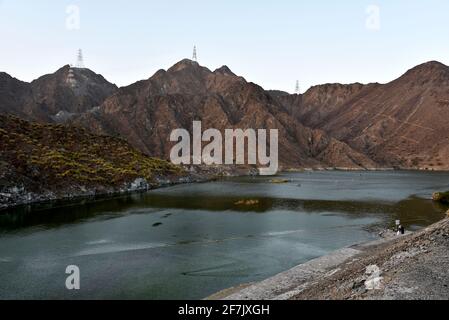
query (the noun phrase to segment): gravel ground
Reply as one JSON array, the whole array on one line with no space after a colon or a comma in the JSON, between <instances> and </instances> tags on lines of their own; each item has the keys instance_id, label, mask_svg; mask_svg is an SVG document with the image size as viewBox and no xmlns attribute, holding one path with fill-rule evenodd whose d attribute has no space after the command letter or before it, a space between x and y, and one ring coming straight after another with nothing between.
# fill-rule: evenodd
<instances>
[{"instance_id":1,"label":"gravel ground","mask_svg":"<svg viewBox=\"0 0 449 320\"><path fill-rule=\"evenodd\" d=\"M394 300L445 300L449 299L449 218L417 233L403 237L393 241L365 248L362 253L351 258L331 271L329 276L321 277L310 283L299 293L292 298L298 300L320 300L324 299L335 300L359 299Z\"/></svg>"}]
</instances>

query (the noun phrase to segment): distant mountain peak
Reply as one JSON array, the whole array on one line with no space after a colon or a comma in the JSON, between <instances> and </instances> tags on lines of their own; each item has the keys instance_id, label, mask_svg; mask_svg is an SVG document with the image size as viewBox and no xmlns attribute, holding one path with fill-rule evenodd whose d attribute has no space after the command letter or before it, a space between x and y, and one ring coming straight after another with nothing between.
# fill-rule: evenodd
<instances>
[{"instance_id":1,"label":"distant mountain peak","mask_svg":"<svg viewBox=\"0 0 449 320\"><path fill-rule=\"evenodd\" d=\"M414 77L435 78L441 78L441 76L449 77L449 67L441 62L435 61L430 61L419 65L407 71L404 76L409 77Z\"/></svg>"},{"instance_id":2,"label":"distant mountain peak","mask_svg":"<svg viewBox=\"0 0 449 320\"><path fill-rule=\"evenodd\" d=\"M191 68L202 68L199 64L198 62L188 59L184 59L180 61L167 70L167 72L176 72L180 71L184 69Z\"/></svg>"},{"instance_id":3,"label":"distant mountain peak","mask_svg":"<svg viewBox=\"0 0 449 320\"><path fill-rule=\"evenodd\" d=\"M21 84L17 81L13 82L6 86L6 93L13 92L14 101L5 94L3 99L6 108L16 110L15 114L24 114L26 119L39 120L39 121L52 122L55 115L63 113L72 114L82 113L102 104L106 98L115 93L118 88L113 84L107 81L103 76L88 69L81 69L73 68L69 65L64 65L53 73L42 76L30 83L25 83Z\"/></svg>"},{"instance_id":4,"label":"distant mountain peak","mask_svg":"<svg viewBox=\"0 0 449 320\"><path fill-rule=\"evenodd\" d=\"M7 73L5 72L1 72L0 70L0 79L6 79L4 80L9 79L13 79L13 77Z\"/></svg>"},{"instance_id":5,"label":"distant mountain peak","mask_svg":"<svg viewBox=\"0 0 449 320\"><path fill-rule=\"evenodd\" d=\"M68 64L66 65L65 65L60 68L52 74L48 74L51 75L63 75L68 74L70 70L75 73L95 73L89 69L85 68L86 69L80 69L75 67Z\"/></svg>"},{"instance_id":6,"label":"distant mountain peak","mask_svg":"<svg viewBox=\"0 0 449 320\"><path fill-rule=\"evenodd\" d=\"M448 68L448 66L438 61L434 60L433 61L429 61L420 65L419 65L414 68L431 68L429 69L436 68Z\"/></svg>"},{"instance_id":7,"label":"distant mountain peak","mask_svg":"<svg viewBox=\"0 0 449 320\"><path fill-rule=\"evenodd\" d=\"M230 69L228 66L225 65L215 70L214 73L219 74L234 76L236 76Z\"/></svg>"}]
</instances>

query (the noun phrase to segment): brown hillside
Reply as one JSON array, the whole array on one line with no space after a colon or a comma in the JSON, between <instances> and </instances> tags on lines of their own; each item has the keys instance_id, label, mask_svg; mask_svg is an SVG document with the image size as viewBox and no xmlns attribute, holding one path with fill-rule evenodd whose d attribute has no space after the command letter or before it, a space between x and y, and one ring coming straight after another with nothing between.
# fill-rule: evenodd
<instances>
[{"instance_id":1,"label":"brown hillside","mask_svg":"<svg viewBox=\"0 0 449 320\"><path fill-rule=\"evenodd\" d=\"M213 72L193 61L183 60L166 71L161 70L149 79L120 89L117 93L106 100L97 112L86 114L76 120L77 124L82 125L99 133L119 134L145 153L167 159L173 144L169 142L170 133L173 129L182 128L191 129L193 120L202 120L204 129L215 128L223 131L228 128L279 129L279 144L280 162L286 167L345 167L352 168L375 167L375 163L361 153L355 151L344 143L330 137L321 130L311 130L300 123L277 99L257 85L247 82L244 78L236 76L229 68L223 67Z\"/></svg>"}]
</instances>

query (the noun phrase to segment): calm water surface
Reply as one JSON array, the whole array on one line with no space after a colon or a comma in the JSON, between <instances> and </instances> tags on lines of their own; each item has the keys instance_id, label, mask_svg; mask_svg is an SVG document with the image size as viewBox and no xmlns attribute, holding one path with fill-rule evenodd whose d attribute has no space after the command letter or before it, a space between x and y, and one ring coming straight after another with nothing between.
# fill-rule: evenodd
<instances>
[{"instance_id":1,"label":"calm water surface","mask_svg":"<svg viewBox=\"0 0 449 320\"><path fill-rule=\"evenodd\" d=\"M283 174L291 182L284 184L271 184L268 177L240 178L218 182L170 187L142 194L92 202L37 206L16 209L0 214L0 299L199 299L230 286L263 279L302 263L348 245L375 239L375 229L393 226L395 219L401 219L407 228L415 230L440 220L447 209L433 203L429 199L433 191L449 189L449 173L391 172L316 172L312 173ZM75 292L65 289L65 270L68 265L77 265L81 271L81 290ZM257 204L248 206L236 204L242 200L258 200Z\"/></svg>"}]
</instances>

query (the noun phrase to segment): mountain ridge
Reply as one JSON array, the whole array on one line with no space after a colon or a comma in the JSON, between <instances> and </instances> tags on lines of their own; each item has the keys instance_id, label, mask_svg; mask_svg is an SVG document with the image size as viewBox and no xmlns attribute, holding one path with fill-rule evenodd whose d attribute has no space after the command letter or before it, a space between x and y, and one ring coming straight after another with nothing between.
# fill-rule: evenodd
<instances>
[{"instance_id":1,"label":"mountain ridge","mask_svg":"<svg viewBox=\"0 0 449 320\"><path fill-rule=\"evenodd\" d=\"M449 149L445 145L448 140L447 118L449 102L449 67L437 61L429 61L410 69L398 78L386 84L373 83L367 84L356 83L350 84L329 83L312 87L303 94L291 94L281 91L267 90L235 74L225 65L212 71L196 62L188 59L183 59L166 70L160 69L150 78L119 88L91 70L63 67L52 74L43 76L30 83L23 82L0 72L0 112L15 114L27 119L45 122L71 122L101 134L119 135L127 139L133 146L150 155L167 159L171 145L168 140L171 130L178 128L191 128L192 120L204 121L204 128L216 128L222 131L226 128L278 128L281 133L281 161L284 167L322 167L367 168L388 167L449 170ZM70 72L75 80L75 85L68 80Z\"/></svg>"},{"instance_id":2,"label":"mountain ridge","mask_svg":"<svg viewBox=\"0 0 449 320\"><path fill-rule=\"evenodd\" d=\"M191 130L193 120L202 120L204 129L215 128L223 132L226 128L239 128L243 129L254 128L280 129L280 160L285 167L330 167L334 166L358 168L377 167L374 162L343 143L326 135L323 131L307 128L299 122L268 92L261 87L236 75L225 66L213 72L191 60L182 60L166 71L160 70L147 80L140 81L129 86L120 88L114 96L107 98L101 107L97 112L83 115L74 121L78 125L82 125L99 133L123 136L137 148L151 155L167 159L173 144L168 141L171 131L178 128L185 128Z\"/></svg>"},{"instance_id":3,"label":"mountain ridge","mask_svg":"<svg viewBox=\"0 0 449 320\"><path fill-rule=\"evenodd\" d=\"M360 90L348 96L336 95L341 98L337 103L333 94L334 101L328 105L319 102L318 98L310 95L305 97L302 105L296 105L305 125L323 130L337 139L345 142L355 149L367 155L383 166L392 166L404 168L449 170L449 151L446 146L449 141L449 113L449 67L439 62L431 61L412 68L397 79L385 84L363 85ZM313 109L314 117L310 117L306 112Z\"/></svg>"}]
</instances>

